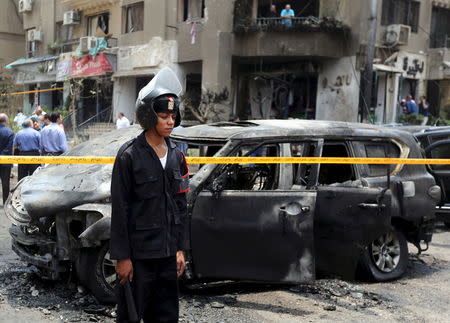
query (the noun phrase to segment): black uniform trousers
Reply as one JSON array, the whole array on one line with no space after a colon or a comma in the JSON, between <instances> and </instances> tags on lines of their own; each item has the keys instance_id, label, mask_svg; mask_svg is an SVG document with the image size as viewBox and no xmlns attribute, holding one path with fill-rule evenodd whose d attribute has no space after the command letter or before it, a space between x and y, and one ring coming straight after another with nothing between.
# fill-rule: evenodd
<instances>
[{"instance_id":1,"label":"black uniform trousers","mask_svg":"<svg viewBox=\"0 0 450 323\"><path fill-rule=\"evenodd\" d=\"M179 310L179 300L177 275L176 266L176 256L172 256L165 258L138 260L132 260L133 266L133 279L131 285L137 312L139 318L143 319L144 323L155 322L178 322ZM124 289L117 283L116 294L117 292L117 322L123 323L129 322Z\"/></svg>"},{"instance_id":2,"label":"black uniform trousers","mask_svg":"<svg viewBox=\"0 0 450 323\"><path fill-rule=\"evenodd\" d=\"M19 164L18 167L18 181L27 176L28 176L32 175L35 170L41 165L39 164ZM22 151L18 153L20 154L18 155L29 156L38 156L40 155L39 151Z\"/></svg>"},{"instance_id":3,"label":"black uniform trousers","mask_svg":"<svg viewBox=\"0 0 450 323\"><path fill-rule=\"evenodd\" d=\"M8 164L4 166L0 165L0 177L2 184L3 203L4 205L8 197L10 190L10 184L11 168Z\"/></svg>"}]
</instances>

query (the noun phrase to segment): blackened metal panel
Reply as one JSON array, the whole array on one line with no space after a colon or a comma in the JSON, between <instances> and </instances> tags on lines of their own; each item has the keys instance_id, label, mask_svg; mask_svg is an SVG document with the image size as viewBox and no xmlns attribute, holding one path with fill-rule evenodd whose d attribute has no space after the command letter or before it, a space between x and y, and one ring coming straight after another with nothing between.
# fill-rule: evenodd
<instances>
[{"instance_id":1,"label":"blackened metal panel","mask_svg":"<svg viewBox=\"0 0 450 323\"><path fill-rule=\"evenodd\" d=\"M316 195L316 191L223 191L217 199L209 192L203 191L197 197L192 215L191 230L191 240L192 254L195 274L197 278L232 279L239 279L284 282L301 282L312 281L315 276L315 270L313 242L313 223ZM299 215L293 215L292 210L298 210Z\"/></svg>"},{"instance_id":2,"label":"blackened metal panel","mask_svg":"<svg viewBox=\"0 0 450 323\"><path fill-rule=\"evenodd\" d=\"M359 257L366 246L391 227L391 195L388 190L382 201L382 208L375 207L382 190L377 188L359 187L319 186L317 194L317 201L315 221L315 238L316 268L318 272L335 275L347 279L353 279Z\"/></svg>"}]
</instances>

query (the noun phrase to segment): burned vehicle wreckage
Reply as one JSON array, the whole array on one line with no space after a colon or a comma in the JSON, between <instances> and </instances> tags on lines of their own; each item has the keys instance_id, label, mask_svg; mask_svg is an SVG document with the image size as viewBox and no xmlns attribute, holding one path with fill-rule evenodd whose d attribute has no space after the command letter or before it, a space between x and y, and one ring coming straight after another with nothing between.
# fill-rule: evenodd
<instances>
[{"instance_id":1,"label":"burned vehicle wreckage","mask_svg":"<svg viewBox=\"0 0 450 323\"><path fill-rule=\"evenodd\" d=\"M431 241L435 207L440 198L440 189L424 165L285 164L208 164L191 166L191 190L188 195L190 229L187 271L184 276L187 281L210 280L241 280L295 283L312 281L318 273L351 279L358 273L381 282L402 276L406 269L408 260L407 240L421 249ZM57 280L63 272L75 270L80 280L101 301L111 301L115 279L114 262L109 258L110 194L111 164L91 165L48 165L22 180L10 194L5 210L13 224L10 229L13 249L23 260L38 267L43 277ZM303 120L260 120L244 122L209 124L182 129L171 135L174 141L188 144L190 156L381 157L421 158L421 151L413 135L407 132L361 124ZM76 147L66 155L83 156L115 156L121 144L140 133L137 126L111 132Z\"/></svg>"}]
</instances>

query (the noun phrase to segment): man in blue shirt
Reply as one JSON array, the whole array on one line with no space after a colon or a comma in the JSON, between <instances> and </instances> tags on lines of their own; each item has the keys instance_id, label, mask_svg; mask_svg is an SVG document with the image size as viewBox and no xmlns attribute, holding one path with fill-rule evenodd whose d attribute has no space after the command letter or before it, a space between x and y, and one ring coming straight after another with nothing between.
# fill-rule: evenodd
<instances>
[{"instance_id":1,"label":"man in blue shirt","mask_svg":"<svg viewBox=\"0 0 450 323\"><path fill-rule=\"evenodd\" d=\"M23 129L19 131L14 139L13 146L15 154L27 156L40 156L40 133L33 128L33 124L31 119L26 119L22 124ZM32 175L35 170L39 167L39 164L18 164L18 179L19 181L24 177Z\"/></svg>"},{"instance_id":2,"label":"man in blue shirt","mask_svg":"<svg viewBox=\"0 0 450 323\"><path fill-rule=\"evenodd\" d=\"M406 103L408 114L417 114L419 113L419 109L417 105L414 100L413 100L411 95L408 95L406 98Z\"/></svg>"},{"instance_id":3,"label":"man in blue shirt","mask_svg":"<svg viewBox=\"0 0 450 323\"><path fill-rule=\"evenodd\" d=\"M291 8L290 4L287 4L283 10L281 12L281 18L283 18L282 23L284 25L287 27L291 27L292 25L292 20L291 18L295 16L295 14L293 10Z\"/></svg>"},{"instance_id":4,"label":"man in blue shirt","mask_svg":"<svg viewBox=\"0 0 450 323\"><path fill-rule=\"evenodd\" d=\"M12 155L12 150L14 135L13 131L7 127L8 122L8 118L6 114L0 112L0 155ZM3 203L4 204L9 194L10 188L10 179L12 164L0 164L0 178L2 183Z\"/></svg>"},{"instance_id":5,"label":"man in blue shirt","mask_svg":"<svg viewBox=\"0 0 450 323\"><path fill-rule=\"evenodd\" d=\"M66 137L63 129L57 123L60 118L60 113L52 113L50 116L50 121L51 123L43 128L40 133L41 135L41 151L42 155L51 156L56 156L60 155L68 150Z\"/></svg>"}]
</instances>

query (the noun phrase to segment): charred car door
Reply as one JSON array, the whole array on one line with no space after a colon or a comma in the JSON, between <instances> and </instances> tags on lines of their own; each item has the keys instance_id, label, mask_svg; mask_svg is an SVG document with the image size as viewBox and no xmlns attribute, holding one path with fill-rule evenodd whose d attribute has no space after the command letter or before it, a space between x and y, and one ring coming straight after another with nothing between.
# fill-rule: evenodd
<instances>
[{"instance_id":1,"label":"charred car door","mask_svg":"<svg viewBox=\"0 0 450 323\"><path fill-rule=\"evenodd\" d=\"M437 214L439 219L443 220L447 226L450 226L450 165L430 165L430 170L436 180L436 182L441 188L441 202L437 210ZM427 158L444 159L450 158L450 139L445 139L434 142L425 148L425 153Z\"/></svg>"},{"instance_id":2,"label":"charred car door","mask_svg":"<svg viewBox=\"0 0 450 323\"><path fill-rule=\"evenodd\" d=\"M315 223L315 234L316 268L321 273L332 273L347 279L353 279L359 258L364 249L373 241L389 230L391 222L390 210L391 200L389 191L369 187L360 179L356 168L350 164L321 164L319 173ZM351 157L350 150L345 141L325 141L322 153L322 157Z\"/></svg>"},{"instance_id":3,"label":"charred car door","mask_svg":"<svg viewBox=\"0 0 450 323\"><path fill-rule=\"evenodd\" d=\"M198 194L193 209L191 223L191 246L194 269L196 278L256 280L278 282L301 282L310 281L315 278L315 270L313 244L313 225L316 196L316 191L309 189L290 190L286 182L293 173L285 164L242 164L238 165L218 165L205 189ZM282 154L283 147L279 142L261 145L250 145L240 146L233 151L232 156L278 156Z\"/></svg>"}]
</instances>

